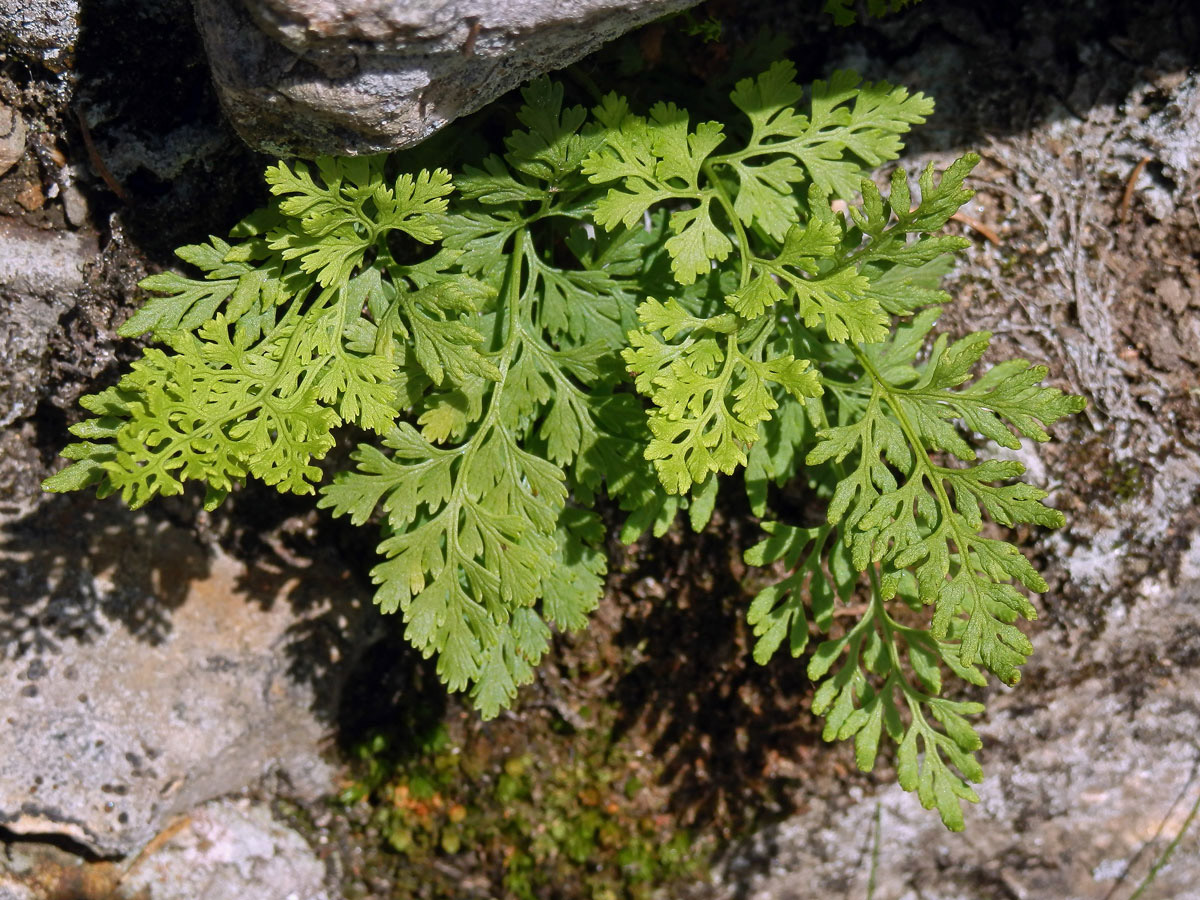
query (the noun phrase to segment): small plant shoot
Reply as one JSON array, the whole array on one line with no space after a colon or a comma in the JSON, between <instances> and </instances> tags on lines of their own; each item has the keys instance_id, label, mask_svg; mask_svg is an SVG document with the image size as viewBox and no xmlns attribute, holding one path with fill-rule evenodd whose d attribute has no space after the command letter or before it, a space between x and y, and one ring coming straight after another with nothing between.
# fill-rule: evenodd
<instances>
[{"instance_id":1,"label":"small plant shoot","mask_svg":"<svg viewBox=\"0 0 1200 900\"><path fill-rule=\"evenodd\" d=\"M894 744L898 781L953 829L963 828L961 800L975 801L980 741L970 722L984 707L954 698L953 681L1015 683L1032 646L1016 622L1036 616L1027 594L1047 584L1001 529L1024 523L1055 527L1064 521L1011 458L980 458L985 448L1048 440L1051 424L1083 408L1084 400L1041 385L1048 372L1019 359L986 364L987 332L950 340L935 332L949 259L968 242L942 230L966 199L975 155L913 178L897 169L885 195L868 176L900 155L903 135L933 112L930 98L844 71L802 88L788 62L735 85L728 122L696 121L673 102L638 111L613 93L591 110L563 104L563 88L546 78L531 83L503 151L461 171L397 172L388 156L281 162L266 170L273 201L221 238L177 251L198 275L156 274L142 283L153 294L120 331L157 340L115 385L81 401L92 417L74 426L68 466L44 487L120 495L132 508L200 481L210 509L249 476L289 493L318 494L317 506L382 531L373 578L381 611L402 614L408 639L488 718L509 705L547 650L552 628L581 629L604 591L606 531L594 509L602 495L626 514L620 538L663 534L682 511L698 531L709 521L720 487L744 490L765 534L746 559L777 574L747 608L760 664L781 651L806 659L826 740L853 740L858 766L871 771L884 738ZM773 509L774 487L795 479L820 508L805 522L786 522ZM354 468L327 477L319 465L345 424L369 435L353 454ZM833 613L852 599L866 610L856 621Z\"/></svg>"}]
</instances>

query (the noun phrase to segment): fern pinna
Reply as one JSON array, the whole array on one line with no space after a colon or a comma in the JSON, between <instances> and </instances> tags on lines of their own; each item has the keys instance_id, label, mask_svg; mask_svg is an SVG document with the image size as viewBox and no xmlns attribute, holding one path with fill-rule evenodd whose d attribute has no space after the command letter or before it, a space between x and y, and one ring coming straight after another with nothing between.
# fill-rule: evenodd
<instances>
[{"instance_id":1,"label":"fern pinna","mask_svg":"<svg viewBox=\"0 0 1200 900\"><path fill-rule=\"evenodd\" d=\"M974 799L979 739L967 720L983 706L944 697L946 675L983 685L986 671L1011 685L1032 646L1014 622L1036 615L1024 592L1047 587L1025 556L984 524L1062 524L1014 460L976 458L980 438L1014 450L1084 403L1041 384L1047 371L1017 359L980 369L988 334L930 338L944 295L937 285L963 240L940 231L971 193L962 186L977 157L922 172L915 197L904 171L895 172L886 199L866 174L900 155L902 135L933 111L929 98L843 71L804 90L785 61L733 90L734 123L691 122L687 111L662 102L641 116L613 94L592 110L563 106L563 89L545 78L525 88L519 128L478 167L396 174L386 156L280 163L266 171L274 202L219 238L178 251L201 277L159 274L142 283L154 294L120 331L158 340L116 385L81 401L93 417L73 427L72 465L45 482L50 491L94 488L136 506L202 481L210 508L249 475L293 493L314 493L337 426L350 423L378 436L355 450L355 467L321 486L318 505L360 524L377 521L384 531L373 576L381 610L403 614L408 640L436 662L441 678L490 717L511 703L547 648L552 628L582 628L604 589L604 529L593 508L602 493L627 513L621 538L663 533L683 509L697 530L709 521L721 479L739 472L766 535L746 560L782 573L749 604L758 662L785 645L794 657L806 653L813 631L825 636L807 659L827 740L853 738L858 765L870 771L884 734L896 744L898 780L954 829L963 827L959 798ZM829 504L823 525L803 526L773 519L770 485L798 479ZM848 629L834 623L834 607L855 595L870 597L864 615Z\"/></svg>"}]
</instances>

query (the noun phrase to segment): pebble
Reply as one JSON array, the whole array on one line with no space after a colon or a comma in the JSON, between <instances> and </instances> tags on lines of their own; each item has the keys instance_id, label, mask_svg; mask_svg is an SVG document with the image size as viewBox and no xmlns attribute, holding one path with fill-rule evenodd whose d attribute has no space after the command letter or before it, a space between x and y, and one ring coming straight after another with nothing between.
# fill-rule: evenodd
<instances>
[{"instance_id":1,"label":"pebble","mask_svg":"<svg viewBox=\"0 0 1200 900\"><path fill-rule=\"evenodd\" d=\"M16 194L14 199L28 212L33 212L42 208L45 203L45 196L39 184L35 181L30 181Z\"/></svg>"},{"instance_id":2,"label":"pebble","mask_svg":"<svg viewBox=\"0 0 1200 900\"><path fill-rule=\"evenodd\" d=\"M67 182L62 185L61 192L63 205L68 222L76 228L82 227L87 223L88 213L87 201L82 192L73 182Z\"/></svg>"}]
</instances>

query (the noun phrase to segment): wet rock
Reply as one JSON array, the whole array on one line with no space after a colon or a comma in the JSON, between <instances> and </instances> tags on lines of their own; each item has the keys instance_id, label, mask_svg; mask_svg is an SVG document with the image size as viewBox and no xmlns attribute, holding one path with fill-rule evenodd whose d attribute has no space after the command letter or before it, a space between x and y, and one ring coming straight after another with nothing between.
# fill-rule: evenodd
<instances>
[{"instance_id":1,"label":"wet rock","mask_svg":"<svg viewBox=\"0 0 1200 900\"><path fill-rule=\"evenodd\" d=\"M84 268L97 254L96 235L86 232L44 231L26 226L15 220L0 217L0 428L30 414L43 383L43 361L61 317L75 304L75 292L85 284Z\"/></svg>"},{"instance_id":2,"label":"wet rock","mask_svg":"<svg viewBox=\"0 0 1200 900\"><path fill-rule=\"evenodd\" d=\"M9 51L39 62L55 74L71 67L79 32L80 3L76 0L0 0L0 45L4 45Z\"/></svg>"},{"instance_id":3,"label":"wet rock","mask_svg":"<svg viewBox=\"0 0 1200 900\"><path fill-rule=\"evenodd\" d=\"M533 76L566 66L614 37L663 15L691 6L694 0L526 0L522 2L476 1L397 3L386 0L195 0L196 13L223 105L240 136L255 149L283 155L357 154L413 145L461 115L472 112Z\"/></svg>"},{"instance_id":4,"label":"wet rock","mask_svg":"<svg viewBox=\"0 0 1200 900\"><path fill-rule=\"evenodd\" d=\"M142 847L174 817L212 798L240 790L271 772L281 773L290 792L303 799L328 791L330 773L318 750L337 699L339 645L324 640L329 630L354 645L355 626L342 611L326 621L330 608L353 609L355 593L337 576L307 568L302 586L291 585L284 601L279 584L260 585L245 567L218 551L208 550L187 530L87 498L55 498L19 519L8 520L0 536L0 707L5 713L0 739L0 825L17 834L52 834L78 842L99 855L123 855Z\"/></svg>"}]
</instances>

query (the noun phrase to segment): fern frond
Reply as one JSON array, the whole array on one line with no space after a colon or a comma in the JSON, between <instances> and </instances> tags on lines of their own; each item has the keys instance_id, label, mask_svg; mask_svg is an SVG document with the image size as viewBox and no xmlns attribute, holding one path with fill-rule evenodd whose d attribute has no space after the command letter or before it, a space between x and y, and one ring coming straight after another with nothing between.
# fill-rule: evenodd
<instances>
[{"instance_id":1,"label":"fern frond","mask_svg":"<svg viewBox=\"0 0 1200 900\"><path fill-rule=\"evenodd\" d=\"M827 740L853 740L859 768L871 770L886 739L894 744L899 783L956 830L979 778L978 704L951 699L948 675L983 686L989 673L1012 685L1033 647L1017 623L1037 615L1028 595L1047 586L1018 546L997 531L1021 523L1055 528L1064 520L1014 460L987 458L988 442L1015 450L1083 407L1082 399L1043 385L1048 371L1018 359L979 368L991 336L933 337L950 260L967 242L942 230L971 193L965 182L978 156L920 173L915 192L904 170L894 172L886 197L868 174L900 154L902 135L933 112L928 97L841 71L804 89L787 61L734 87L732 122L700 121L668 101L639 116L615 93L590 110L565 104L564 87L542 78L529 85L504 149L453 176L445 168L404 174L383 156L275 164L266 173L274 201L221 238L178 250L200 277L160 272L142 283L153 294L120 330L158 340L117 384L80 401L92 417L74 426L68 467L45 481L46 490L118 493L133 507L202 482L210 508L248 476L297 494L315 491L338 426L351 424L369 435L353 454L354 467L322 485L318 505L357 524L382 527L373 574L380 610L402 614L408 640L489 718L511 703L548 648L553 628L580 629L603 592L605 527L593 508L605 495L626 514L621 539L664 534L682 510L697 531L712 517L723 477L742 469L748 498L767 535L745 560L778 573L748 604L756 660L763 664L782 648L806 661ZM828 509L821 524L781 522L774 490L792 480ZM835 614L837 604L866 599L858 619ZM873 13L905 4L870 0Z\"/></svg>"}]
</instances>

